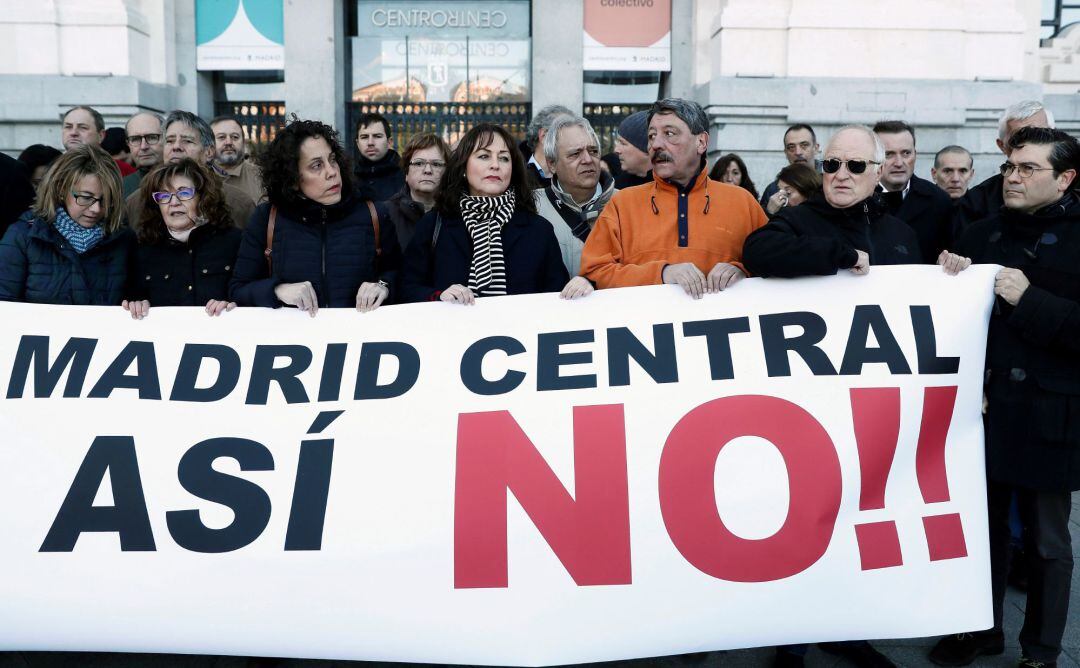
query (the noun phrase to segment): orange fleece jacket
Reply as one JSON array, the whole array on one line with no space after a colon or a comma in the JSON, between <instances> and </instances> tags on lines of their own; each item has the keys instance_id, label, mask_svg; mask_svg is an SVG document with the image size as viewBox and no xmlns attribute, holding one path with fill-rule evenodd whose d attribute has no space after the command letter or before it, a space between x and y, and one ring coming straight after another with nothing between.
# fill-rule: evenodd
<instances>
[{"instance_id":1,"label":"orange fleece jacket","mask_svg":"<svg viewBox=\"0 0 1080 668\"><path fill-rule=\"evenodd\" d=\"M687 238L679 239L679 198L684 196L675 186L655 176L653 184L645 184L618 191L604 208L586 242L581 257L581 274L602 288L660 284L663 267L669 264L693 262L706 276L718 262L730 263L744 270L741 260L745 237L768 222L765 213L751 194L744 189L708 179L706 170L702 169L687 196Z\"/></svg>"}]
</instances>

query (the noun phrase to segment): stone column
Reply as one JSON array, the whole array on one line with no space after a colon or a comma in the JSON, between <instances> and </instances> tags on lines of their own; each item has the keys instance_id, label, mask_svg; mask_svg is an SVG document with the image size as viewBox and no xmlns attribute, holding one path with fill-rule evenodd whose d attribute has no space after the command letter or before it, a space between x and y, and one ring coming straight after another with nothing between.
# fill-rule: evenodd
<instances>
[{"instance_id":1,"label":"stone column","mask_svg":"<svg viewBox=\"0 0 1080 668\"><path fill-rule=\"evenodd\" d=\"M583 54L584 50L583 33L584 9L582 0L532 0L532 60L531 95L533 112L551 104L561 104L580 114L583 107Z\"/></svg>"},{"instance_id":2,"label":"stone column","mask_svg":"<svg viewBox=\"0 0 1080 668\"><path fill-rule=\"evenodd\" d=\"M345 125L344 46L345 37L343 0L332 0L324 2L311 2L307 0L284 0L284 52L285 104L287 113L332 124L341 134L344 141L350 133Z\"/></svg>"}]
</instances>

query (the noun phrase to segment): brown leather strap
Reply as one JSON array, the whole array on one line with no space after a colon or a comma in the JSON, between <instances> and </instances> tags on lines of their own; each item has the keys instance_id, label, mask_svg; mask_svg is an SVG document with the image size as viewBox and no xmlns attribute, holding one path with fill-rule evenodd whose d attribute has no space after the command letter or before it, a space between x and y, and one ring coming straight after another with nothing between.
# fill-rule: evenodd
<instances>
[{"instance_id":1,"label":"brown leather strap","mask_svg":"<svg viewBox=\"0 0 1080 668\"><path fill-rule=\"evenodd\" d=\"M266 246L264 253L267 263L269 273L272 277L272 247L274 231L277 214L277 207L272 205L270 209L269 218L267 226Z\"/></svg>"},{"instance_id":2,"label":"brown leather strap","mask_svg":"<svg viewBox=\"0 0 1080 668\"><path fill-rule=\"evenodd\" d=\"M376 207L370 199L366 201L374 229L375 245L375 252L376 258L381 257L381 244L380 223Z\"/></svg>"}]
</instances>

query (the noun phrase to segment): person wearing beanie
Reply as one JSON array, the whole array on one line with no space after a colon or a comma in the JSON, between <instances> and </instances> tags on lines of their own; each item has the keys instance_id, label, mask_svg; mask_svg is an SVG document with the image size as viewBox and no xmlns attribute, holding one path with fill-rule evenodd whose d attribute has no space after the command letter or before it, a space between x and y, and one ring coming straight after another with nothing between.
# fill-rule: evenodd
<instances>
[{"instance_id":1,"label":"person wearing beanie","mask_svg":"<svg viewBox=\"0 0 1080 668\"><path fill-rule=\"evenodd\" d=\"M616 140L615 151L620 161L621 171L616 177L615 184L616 188L621 189L652 182L651 165L648 153L647 122L648 111L641 111L630 115L621 122L618 128L618 136Z\"/></svg>"}]
</instances>

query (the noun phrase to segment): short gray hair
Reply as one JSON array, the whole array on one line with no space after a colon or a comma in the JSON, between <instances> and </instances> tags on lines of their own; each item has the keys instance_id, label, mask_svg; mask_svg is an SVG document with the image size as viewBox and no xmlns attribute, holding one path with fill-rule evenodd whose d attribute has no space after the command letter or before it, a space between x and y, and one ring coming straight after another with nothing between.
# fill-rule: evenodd
<instances>
[{"instance_id":1,"label":"short gray hair","mask_svg":"<svg viewBox=\"0 0 1080 668\"><path fill-rule=\"evenodd\" d=\"M1004 142L1006 139L1008 123L1012 121L1025 120L1035 115L1041 111L1045 113L1047 120L1048 128L1055 128L1055 122L1051 111L1044 106L1041 102L1034 100L1024 100L1008 107L1004 112L999 122L999 138Z\"/></svg>"},{"instance_id":2,"label":"short gray hair","mask_svg":"<svg viewBox=\"0 0 1080 668\"><path fill-rule=\"evenodd\" d=\"M885 159L885 149L878 135L869 126L858 124L850 124L837 129L831 136L825 147L825 152L827 152L833 141L840 133L851 130L861 132L867 136L872 142L874 147L872 159L875 163L882 164Z\"/></svg>"},{"instance_id":3,"label":"short gray hair","mask_svg":"<svg viewBox=\"0 0 1080 668\"><path fill-rule=\"evenodd\" d=\"M547 129L555 119L561 116L575 116L574 112L564 106L555 104L544 107L536 113L528 125L526 131L526 142L531 148L535 148L539 139L539 134L541 129Z\"/></svg>"},{"instance_id":4,"label":"short gray hair","mask_svg":"<svg viewBox=\"0 0 1080 668\"><path fill-rule=\"evenodd\" d=\"M176 122L184 123L196 130L200 134L203 146L213 148L215 144L213 132L208 123L200 117L190 112L179 110L173 110L168 113L164 120L161 131L166 132L169 126Z\"/></svg>"},{"instance_id":5,"label":"short gray hair","mask_svg":"<svg viewBox=\"0 0 1080 668\"><path fill-rule=\"evenodd\" d=\"M158 122L162 132L164 132L165 127L165 120L163 116L157 112L147 111L139 111L132 115L125 124L125 132L130 121L139 116L143 115L152 117Z\"/></svg>"},{"instance_id":6,"label":"short gray hair","mask_svg":"<svg viewBox=\"0 0 1080 668\"><path fill-rule=\"evenodd\" d=\"M708 132L710 123L707 115L701 105L694 101L680 98L666 98L657 101L653 104L648 113L646 123L650 124L653 117L658 114L673 114L688 125L691 133L695 135Z\"/></svg>"},{"instance_id":7,"label":"short gray hair","mask_svg":"<svg viewBox=\"0 0 1080 668\"><path fill-rule=\"evenodd\" d=\"M543 148L545 158L550 167L557 163L558 155L558 135L561 130L570 127L581 127L599 150L600 143L596 133L588 120L579 116L558 116L550 126L545 136Z\"/></svg>"}]
</instances>

